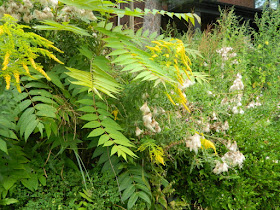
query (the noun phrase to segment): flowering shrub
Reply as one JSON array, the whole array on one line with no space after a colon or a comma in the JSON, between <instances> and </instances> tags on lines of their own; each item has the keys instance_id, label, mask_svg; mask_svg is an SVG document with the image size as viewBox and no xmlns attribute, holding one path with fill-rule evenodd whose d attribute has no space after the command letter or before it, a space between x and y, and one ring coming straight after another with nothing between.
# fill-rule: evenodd
<instances>
[{"instance_id":1,"label":"flowering shrub","mask_svg":"<svg viewBox=\"0 0 280 210\"><path fill-rule=\"evenodd\" d=\"M79 19L85 21L92 21L97 20L92 11L83 9L79 9L75 7L71 6L64 5L60 3L56 0L40 0L38 3L34 1L27 0L23 0L22 3L17 1L9 0L3 4L0 8L0 19L5 13L10 15L19 21L24 21L22 22L28 23L36 21L47 20L55 20L61 22L68 22L72 19Z\"/></svg>"},{"instance_id":2,"label":"flowering shrub","mask_svg":"<svg viewBox=\"0 0 280 210\"><path fill-rule=\"evenodd\" d=\"M264 207L275 210L280 203L278 196L280 183L279 148L279 124L279 94L275 92L279 89L279 68L274 51L277 43L270 47L271 39L279 34L275 29L274 24L278 24L279 11L267 10L261 19L257 19L262 32L255 32L246 25L240 25L232 11L227 14L222 14L221 19L211 32L198 33L192 38L184 36L184 41L191 47L200 49L202 57L193 62L193 69L209 73L213 80L209 80L209 85L204 86L197 84L187 88L187 96L193 116L187 116L187 125L199 131L204 132L204 136L214 142L219 157L212 154L207 150L200 150L199 134L192 135L187 141L187 147L195 151L193 156L184 150L183 145L173 144L168 150L176 165L168 167L169 180L175 180L176 195L181 196L197 207L216 209L258 209ZM271 33L265 33L264 28ZM254 39L250 40L253 32ZM273 154L272 158L267 154Z\"/></svg>"},{"instance_id":3,"label":"flowering shrub","mask_svg":"<svg viewBox=\"0 0 280 210\"><path fill-rule=\"evenodd\" d=\"M41 49L40 45L60 51L51 42L23 30L13 18L13 27L21 32L20 37L26 38L25 42L18 38L30 54L25 54L20 45L10 47L5 45L10 37L5 25L1 26L2 44L5 48L1 56L2 64L2 75L6 80L6 89L1 96L0 137L0 163L8 167L0 167L0 203L11 204L17 201L5 197L12 196L15 188L22 184L32 193L46 185L49 172L47 166L63 178L63 172L72 169L80 171L84 189L79 191L79 200L71 202L71 207L76 206L82 208L116 208L125 206L129 209L178 209L187 207L217 209L257 209L263 206L273 209L279 205L279 122L279 78L278 57L267 58L265 52L278 49L270 45L274 38L251 32L245 25L240 26L232 11L227 15L223 15L217 26L210 32L195 35L195 39L190 36L171 38L140 31L124 30L121 26L115 27L108 20L114 11L118 15L143 15L142 11L119 10L114 2L101 3L96 7L76 1L63 0L68 6L56 1L42 1L38 2L25 0L21 4L13 1L3 4L0 11L4 10L26 22L47 19L52 19L56 21L44 21L47 26L37 26L36 29L56 29L56 31L39 32L47 37L56 41L66 48L63 60L66 66L49 51ZM100 195L99 202L95 202L96 193L88 169L99 165L102 172L108 172L115 180L117 190L112 191L112 199L107 193ZM25 66L44 75L41 79L35 80L22 76L20 84L25 87L22 94L9 85L9 78L14 77L13 81L19 90L19 73L29 75ZM267 19L268 13L258 23L263 32L267 25L271 36L278 32ZM92 11L83 10L88 7L97 11L101 8L101 17L90 25L85 24L90 20L95 21ZM74 19L78 26L60 22ZM49 57L61 64L56 65L51 61L46 61L43 56ZM78 21L81 15L86 19L83 23ZM68 32L76 32L75 36L68 36ZM277 20L277 14L270 22ZM11 77L5 78L7 71ZM11 48L14 54L8 53ZM51 82L46 81L49 75Z\"/></svg>"}]
</instances>

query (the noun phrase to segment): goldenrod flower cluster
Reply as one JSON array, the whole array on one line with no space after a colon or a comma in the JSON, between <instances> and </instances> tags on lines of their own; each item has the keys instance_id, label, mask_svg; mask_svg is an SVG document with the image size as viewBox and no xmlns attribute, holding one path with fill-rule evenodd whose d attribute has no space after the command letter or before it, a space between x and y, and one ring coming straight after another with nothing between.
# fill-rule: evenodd
<instances>
[{"instance_id":1,"label":"goldenrod flower cluster","mask_svg":"<svg viewBox=\"0 0 280 210\"><path fill-rule=\"evenodd\" d=\"M54 60L59 63L64 64L60 60L56 58L54 54L47 49L51 48L62 53L64 53L55 47L54 47L52 42L40 36L30 32L24 32L23 28L29 28L26 26L16 24L16 19L9 15L5 14L1 20L5 22L4 24L0 26L0 41L3 42L2 47L0 54L0 57L3 61L1 69L2 71L1 75L5 78L6 85L6 89L10 89L11 82L15 83L16 87L19 92L21 91L20 86L20 75L24 74L30 76L30 67L31 67L38 72L43 75L46 79L50 80L50 78L43 69L40 63L36 63L35 60L40 54ZM14 79L12 81L12 75ZM48 48L44 49L42 47Z\"/></svg>"},{"instance_id":2,"label":"goldenrod flower cluster","mask_svg":"<svg viewBox=\"0 0 280 210\"><path fill-rule=\"evenodd\" d=\"M175 105L175 101L184 106L187 111L190 111L186 105L187 101L186 97L183 91L184 87L187 82L191 82L190 74L192 74L191 66L191 62L189 58L186 54L186 50L184 44L181 40L177 39L172 39L169 41L160 40L151 42L157 45L152 47L148 46L147 47L151 52L152 54L150 59L156 61L168 69L170 75L172 75L174 80L178 82L178 85L174 85L174 89L176 96L174 99L168 92L166 94L171 103Z\"/></svg>"}]
</instances>

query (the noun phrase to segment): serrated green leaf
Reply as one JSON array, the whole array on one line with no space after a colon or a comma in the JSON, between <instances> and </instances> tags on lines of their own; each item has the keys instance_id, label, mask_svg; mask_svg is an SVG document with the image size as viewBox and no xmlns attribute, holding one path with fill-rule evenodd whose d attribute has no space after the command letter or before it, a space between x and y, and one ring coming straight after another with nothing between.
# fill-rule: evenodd
<instances>
[{"instance_id":1,"label":"serrated green leaf","mask_svg":"<svg viewBox=\"0 0 280 210\"><path fill-rule=\"evenodd\" d=\"M89 60L93 58L94 57L93 53L89 48L88 50L87 46L83 45L85 46L81 46L81 48L79 48L80 53L88 58Z\"/></svg>"},{"instance_id":2,"label":"serrated green leaf","mask_svg":"<svg viewBox=\"0 0 280 210\"><path fill-rule=\"evenodd\" d=\"M150 205L151 205L151 200L149 196L144 192L142 191L138 191L137 193L139 197L143 199L144 201Z\"/></svg>"},{"instance_id":3,"label":"serrated green leaf","mask_svg":"<svg viewBox=\"0 0 280 210\"><path fill-rule=\"evenodd\" d=\"M35 113L37 114L35 115L40 116L53 118L56 118L56 114L53 112L52 112L45 110L41 110Z\"/></svg>"},{"instance_id":4,"label":"serrated green leaf","mask_svg":"<svg viewBox=\"0 0 280 210\"><path fill-rule=\"evenodd\" d=\"M117 122L110 118L106 118L108 119L104 119L101 123L104 127L110 127L116 130L123 130Z\"/></svg>"},{"instance_id":5,"label":"serrated green leaf","mask_svg":"<svg viewBox=\"0 0 280 210\"><path fill-rule=\"evenodd\" d=\"M22 136L25 131L27 126L32 122L36 121L36 115L34 114L32 114L28 116L23 120L21 125L20 126L20 136Z\"/></svg>"},{"instance_id":6,"label":"serrated green leaf","mask_svg":"<svg viewBox=\"0 0 280 210\"><path fill-rule=\"evenodd\" d=\"M39 89L41 90L33 90L29 91L29 94L32 95L39 95L44 96L50 98L54 97L53 96L51 93L43 89Z\"/></svg>"},{"instance_id":7,"label":"serrated green leaf","mask_svg":"<svg viewBox=\"0 0 280 210\"><path fill-rule=\"evenodd\" d=\"M28 94L25 92L23 92L19 94L18 93L15 95L14 96L14 100L17 102L21 101L27 97L28 97Z\"/></svg>"},{"instance_id":8,"label":"serrated green leaf","mask_svg":"<svg viewBox=\"0 0 280 210\"><path fill-rule=\"evenodd\" d=\"M29 118L29 116L33 114L35 110L33 107L29 107L31 108L26 109L22 114L20 117L20 118L17 124L18 128L21 127L22 123L28 118Z\"/></svg>"},{"instance_id":9,"label":"serrated green leaf","mask_svg":"<svg viewBox=\"0 0 280 210\"><path fill-rule=\"evenodd\" d=\"M28 88L32 88L30 87L37 88L41 88L50 89L50 87L43 83L39 82L30 82L28 83L23 87Z\"/></svg>"},{"instance_id":10,"label":"serrated green leaf","mask_svg":"<svg viewBox=\"0 0 280 210\"><path fill-rule=\"evenodd\" d=\"M118 149L121 151L122 151L126 154L134 158L135 158L139 157L128 148L120 145L118 145ZM114 142L116 143L115 140Z\"/></svg>"},{"instance_id":11,"label":"serrated green leaf","mask_svg":"<svg viewBox=\"0 0 280 210\"><path fill-rule=\"evenodd\" d=\"M64 90L64 86L60 80L59 76L54 72L49 72L47 73L50 78L51 78L51 82L61 89Z\"/></svg>"},{"instance_id":12,"label":"serrated green leaf","mask_svg":"<svg viewBox=\"0 0 280 210\"><path fill-rule=\"evenodd\" d=\"M18 139L14 132L11 130L6 129L4 130L5 129L0 129L0 136L6 137L7 138Z\"/></svg>"},{"instance_id":13,"label":"serrated green leaf","mask_svg":"<svg viewBox=\"0 0 280 210\"><path fill-rule=\"evenodd\" d=\"M86 106L79 108L78 111L87 112L95 112L96 110L94 107L90 106Z\"/></svg>"},{"instance_id":14,"label":"serrated green leaf","mask_svg":"<svg viewBox=\"0 0 280 210\"><path fill-rule=\"evenodd\" d=\"M121 183L120 181L120 185L119 190L121 191L127 188L131 185L132 185L133 180L128 173L127 175L122 181Z\"/></svg>"},{"instance_id":15,"label":"serrated green leaf","mask_svg":"<svg viewBox=\"0 0 280 210\"><path fill-rule=\"evenodd\" d=\"M117 49L119 50L114 50L108 55L111 56L124 54L129 52L128 51L124 49Z\"/></svg>"},{"instance_id":16,"label":"serrated green leaf","mask_svg":"<svg viewBox=\"0 0 280 210\"><path fill-rule=\"evenodd\" d=\"M102 128L98 128L96 129L95 129L91 132L90 133L88 136L88 137L92 137L99 136L105 132L106 131Z\"/></svg>"},{"instance_id":17,"label":"serrated green leaf","mask_svg":"<svg viewBox=\"0 0 280 210\"><path fill-rule=\"evenodd\" d=\"M42 96L34 96L32 99L33 103L34 102L40 101L41 102L50 104L58 106L58 104L56 102L49 98Z\"/></svg>"},{"instance_id":18,"label":"serrated green leaf","mask_svg":"<svg viewBox=\"0 0 280 210\"><path fill-rule=\"evenodd\" d=\"M118 146L116 145L114 145L111 150L111 156L115 154L118 150Z\"/></svg>"},{"instance_id":19,"label":"serrated green leaf","mask_svg":"<svg viewBox=\"0 0 280 210\"><path fill-rule=\"evenodd\" d=\"M18 202L18 200L17 199L9 198L5 198L0 200L0 205L6 206L7 205L13 204Z\"/></svg>"},{"instance_id":20,"label":"serrated green leaf","mask_svg":"<svg viewBox=\"0 0 280 210\"><path fill-rule=\"evenodd\" d=\"M39 176L38 178L40 182L43 186L46 186L46 178L43 174L42 176Z\"/></svg>"},{"instance_id":21,"label":"serrated green leaf","mask_svg":"<svg viewBox=\"0 0 280 210\"><path fill-rule=\"evenodd\" d=\"M105 150L105 151L100 157L99 162L98 160L98 165L102 164L108 160L109 158L108 153L107 155L107 150Z\"/></svg>"},{"instance_id":22,"label":"serrated green leaf","mask_svg":"<svg viewBox=\"0 0 280 210\"><path fill-rule=\"evenodd\" d=\"M21 181L24 186L30 190L33 191L37 190L38 186L38 182L37 175L35 174L31 174L31 178L29 179L22 179Z\"/></svg>"},{"instance_id":23,"label":"serrated green leaf","mask_svg":"<svg viewBox=\"0 0 280 210\"><path fill-rule=\"evenodd\" d=\"M121 139L115 139L114 142L121 145L129 147L136 147L132 144L133 143L128 140L128 139L125 141Z\"/></svg>"},{"instance_id":24,"label":"serrated green leaf","mask_svg":"<svg viewBox=\"0 0 280 210\"><path fill-rule=\"evenodd\" d=\"M97 147L94 152L92 156L92 158L95 158L101 155L102 154L103 154L108 150L106 148L102 147Z\"/></svg>"},{"instance_id":25,"label":"serrated green leaf","mask_svg":"<svg viewBox=\"0 0 280 210\"><path fill-rule=\"evenodd\" d=\"M91 106L93 105L93 100L89 99L82 99L75 102L77 102L78 103Z\"/></svg>"},{"instance_id":26,"label":"serrated green leaf","mask_svg":"<svg viewBox=\"0 0 280 210\"><path fill-rule=\"evenodd\" d=\"M7 146L6 141L5 141L0 138L0 150L1 150L7 154L8 154Z\"/></svg>"},{"instance_id":27,"label":"serrated green leaf","mask_svg":"<svg viewBox=\"0 0 280 210\"><path fill-rule=\"evenodd\" d=\"M139 183L135 184L135 186L136 188L146 192L150 197L152 196L151 192L147 186L143 184Z\"/></svg>"},{"instance_id":28,"label":"serrated green leaf","mask_svg":"<svg viewBox=\"0 0 280 210\"><path fill-rule=\"evenodd\" d=\"M79 118L83 120L90 121L97 120L98 118L99 117L95 114L86 114L80 117Z\"/></svg>"},{"instance_id":29,"label":"serrated green leaf","mask_svg":"<svg viewBox=\"0 0 280 210\"><path fill-rule=\"evenodd\" d=\"M101 102L96 102L96 106L99 108L106 110L108 109L106 108L108 108L106 104Z\"/></svg>"},{"instance_id":30,"label":"serrated green leaf","mask_svg":"<svg viewBox=\"0 0 280 210\"><path fill-rule=\"evenodd\" d=\"M54 113L58 110L57 109L50 105L44 104L37 104L35 105L35 109L36 109L40 111L50 112Z\"/></svg>"},{"instance_id":31,"label":"serrated green leaf","mask_svg":"<svg viewBox=\"0 0 280 210\"><path fill-rule=\"evenodd\" d=\"M131 185L127 188L125 189L122 195L122 200L125 201L130 197L132 196L132 195L135 191L136 190L134 185L133 184Z\"/></svg>"},{"instance_id":32,"label":"serrated green leaf","mask_svg":"<svg viewBox=\"0 0 280 210\"><path fill-rule=\"evenodd\" d=\"M23 101L17 105L18 111L21 112L31 105L31 100L29 99L27 99Z\"/></svg>"},{"instance_id":33,"label":"serrated green leaf","mask_svg":"<svg viewBox=\"0 0 280 210\"><path fill-rule=\"evenodd\" d=\"M92 121L87 123L81 128L96 128L101 126L101 123L97 121Z\"/></svg>"},{"instance_id":34,"label":"serrated green leaf","mask_svg":"<svg viewBox=\"0 0 280 210\"><path fill-rule=\"evenodd\" d=\"M142 72L135 77L134 80L140 79L149 75L151 75L151 72L147 71L144 71Z\"/></svg>"},{"instance_id":35,"label":"serrated green leaf","mask_svg":"<svg viewBox=\"0 0 280 210\"><path fill-rule=\"evenodd\" d=\"M81 28L71 24L65 22L61 23L56 22L51 20L45 20L41 22L47 25L38 25L34 26L35 29L42 30L59 30L70 31L77 34L85 36L91 36L87 31Z\"/></svg>"},{"instance_id":36,"label":"serrated green leaf","mask_svg":"<svg viewBox=\"0 0 280 210\"><path fill-rule=\"evenodd\" d=\"M115 141L111 140L106 142L103 144L103 147L107 147L113 145L115 143L113 142Z\"/></svg>"},{"instance_id":37,"label":"serrated green leaf","mask_svg":"<svg viewBox=\"0 0 280 210\"><path fill-rule=\"evenodd\" d=\"M26 142L27 140L30 135L34 130L37 126L39 122L38 120L34 120L36 121L31 121L27 126L24 132L24 137Z\"/></svg>"},{"instance_id":38,"label":"serrated green leaf","mask_svg":"<svg viewBox=\"0 0 280 210\"><path fill-rule=\"evenodd\" d=\"M9 190L17 181L18 180L14 178L10 176L10 177L5 178L5 181L3 183L3 187L6 189L4 190Z\"/></svg>"},{"instance_id":39,"label":"serrated green leaf","mask_svg":"<svg viewBox=\"0 0 280 210\"><path fill-rule=\"evenodd\" d=\"M91 198L84 193L80 192L79 193L80 195L88 201L90 202L94 202Z\"/></svg>"},{"instance_id":40,"label":"serrated green leaf","mask_svg":"<svg viewBox=\"0 0 280 210\"><path fill-rule=\"evenodd\" d=\"M148 182L148 181L145 177L141 176L134 175L133 178L135 182L140 183L146 186Z\"/></svg>"},{"instance_id":41,"label":"serrated green leaf","mask_svg":"<svg viewBox=\"0 0 280 210\"><path fill-rule=\"evenodd\" d=\"M122 62L125 61L130 60L135 58L129 53L130 54L124 54L120 55L115 59L114 59L112 63L120 63L118 64L122 65Z\"/></svg>"},{"instance_id":42,"label":"serrated green leaf","mask_svg":"<svg viewBox=\"0 0 280 210\"><path fill-rule=\"evenodd\" d=\"M97 146L101 145L107 142L110 138L110 136L106 134L102 135L99 139L98 144Z\"/></svg>"},{"instance_id":43,"label":"serrated green leaf","mask_svg":"<svg viewBox=\"0 0 280 210\"><path fill-rule=\"evenodd\" d=\"M133 194L132 195L129 199L128 201L127 208L130 209L134 206L139 197L138 196L137 192Z\"/></svg>"},{"instance_id":44,"label":"serrated green leaf","mask_svg":"<svg viewBox=\"0 0 280 210\"><path fill-rule=\"evenodd\" d=\"M97 109L97 112L101 115L107 116L111 116L111 114L105 110L103 109Z\"/></svg>"}]
</instances>

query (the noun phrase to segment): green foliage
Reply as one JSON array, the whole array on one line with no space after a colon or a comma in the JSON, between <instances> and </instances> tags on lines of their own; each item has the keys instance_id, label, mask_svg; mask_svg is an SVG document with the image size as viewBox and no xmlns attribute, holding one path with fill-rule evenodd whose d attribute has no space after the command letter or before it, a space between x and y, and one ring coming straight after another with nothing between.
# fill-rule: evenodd
<instances>
[{"instance_id":1,"label":"green foliage","mask_svg":"<svg viewBox=\"0 0 280 210\"><path fill-rule=\"evenodd\" d=\"M6 85L6 89L10 89L11 78L14 77L13 83L15 83L17 88L19 92L21 91L20 86L20 75L26 75L31 76L29 68L31 67L35 70L45 76L49 81L50 79L43 69L39 62L36 64L34 60L40 55L48 57L60 63L63 63L56 58L54 54L48 50L50 48L57 50L55 51L63 52L53 46L53 43L38 35L34 33L30 32L25 32L24 29L30 29L30 26L20 25L16 23L16 19L9 15L5 14L1 21L5 22L0 27L0 42L1 52L0 57L2 61L3 59L2 66L1 77L5 79ZM42 47L48 48L46 50Z\"/></svg>"},{"instance_id":2,"label":"green foliage","mask_svg":"<svg viewBox=\"0 0 280 210\"><path fill-rule=\"evenodd\" d=\"M21 77L21 94L13 87L7 91L2 77L0 101L0 205L10 205L4 208L39 209L43 207L49 209L120 209L177 209L194 208L217 209L258 209L264 206L275 210L279 205L280 172L279 167L279 76L278 53L274 56L271 52L277 51L278 26L279 12L265 11L262 19L255 19L261 31L255 33L245 24L239 25L238 19L231 10L228 14L223 13L213 31L198 34L188 33L178 39L168 37L140 29L135 32L122 26L115 27L108 20L115 16L129 15L139 17L148 14L159 14L194 21L195 16L188 14L176 14L164 11L119 9L116 2L94 0L90 1L73 1L63 0L52 13L60 12L66 5L89 10L99 17L92 21L79 22L73 17L69 23L61 23L56 16L53 21L42 21L46 25L34 27L43 30L39 33L66 49L62 59L66 65L54 65L53 61L46 60L36 44L28 42L32 49L37 49L36 58L46 70L50 82L41 76ZM14 23L21 35L28 40L22 26ZM10 57L3 53L3 66L7 65ZM238 154L235 159L229 160L232 154ZM29 64L34 67L29 58L25 57ZM24 72L25 68L20 63L19 68Z\"/></svg>"},{"instance_id":3,"label":"green foliage","mask_svg":"<svg viewBox=\"0 0 280 210\"><path fill-rule=\"evenodd\" d=\"M139 198L143 199L145 203L146 203L148 207L151 206L151 189L148 180L148 176L142 167L138 166L136 167L130 166L128 165L127 169L124 173L120 174L118 178L119 182L119 190L122 191L122 201L124 201L128 200L127 203L127 208L130 209L133 207Z\"/></svg>"},{"instance_id":4,"label":"green foliage","mask_svg":"<svg viewBox=\"0 0 280 210\"><path fill-rule=\"evenodd\" d=\"M19 198L17 203L13 205L17 208L28 209L37 209L43 206L48 209L78 209L82 207L86 207L92 209L109 209L113 208L117 209L116 204L120 204L120 200L116 184L109 174L105 173L101 175L96 168L95 170L89 172L91 178L90 182L92 187L88 193L91 191L90 199L92 203L87 200L82 192L82 186L80 185L81 177L79 172L70 170L66 171L61 175L54 172L49 173L47 178L46 185L39 185L37 191L32 193L31 191L21 186L13 189L12 194L15 197Z\"/></svg>"},{"instance_id":5,"label":"green foliage","mask_svg":"<svg viewBox=\"0 0 280 210\"><path fill-rule=\"evenodd\" d=\"M120 86L111 75L107 73L112 71L109 67L109 61L103 56L96 56L92 62L90 72L87 72L72 68L67 68L70 72L66 74L75 79L79 81L72 81L72 84L80 85L86 87L91 91L98 95L101 99L102 97L99 92L100 91L110 96L111 97L115 97L111 94L115 94L119 92ZM89 58L92 59L94 58Z\"/></svg>"},{"instance_id":6,"label":"green foliage","mask_svg":"<svg viewBox=\"0 0 280 210\"><path fill-rule=\"evenodd\" d=\"M125 9L119 9L118 7L118 3L125 3L134 2L130 0L118 2L118 0L114 3L110 1L92 0L88 1L89 0L81 0L75 1L65 0L60 1L68 5L74 6L80 9L85 9L100 12L101 15L106 15L113 14L119 16L120 18L126 15L131 16L142 17L147 14L151 14L156 15L156 14L165 15L170 17L173 18L174 16L180 19L180 20L183 19L187 21L190 20L193 25L195 21L195 17L200 23L200 17L195 14L187 13L175 13L162 10L158 10L154 9L155 10L145 9L143 12L141 9L137 8L133 10L130 9L126 7Z\"/></svg>"},{"instance_id":7,"label":"green foliage","mask_svg":"<svg viewBox=\"0 0 280 210\"><path fill-rule=\"evenodd\" d=\"M215 157L203 150L194 156L185 151L182 143L168 145L168 151L174 164L167 164L167 179L174 182L175 194L199 208L220 209L259 209L265 206L269 209L277 209L280 201L277 195L279 191L279 153L277 149L279 145L279 115L279 109L277 105L279 102L278 89L279 68L277 59L278 55L273 54L275 45L271 45L265 40L272 40L279 34L274 26L279 24L275 18L280 11L265 11L263 17L256 20L261 31L252 33L256 38L251 41L252 30L245 24L241 25L232 11L222 15L214 30L200 34L196 34L195 40L188 34L184 35L183 39L192 48L200 49L202 57L194 61L193 66L202 72L207 71L212 79L207 86L197 84L188 88L188 98L191 103L192 116L187 118L189 127L194 127L198 130L206 132L205 136L214 142L219 155L224 154L229 140L236 141L239 148L245 156L244 164L240 170L229 170L217 176L213 172ZM228 91L234 82L237 73L242 74L243 89L236 91ZM232 99L241 93L242 99L240 107L245 112L234 113L232 109L235 105ZM223 130L224 121L228 121L229 129ZM222 49L231 52L221 54ZM257 106L251 104L256 101L260 101Z\"/></svg>"},{"instance_id":8,"label":"green foliage","mask_svg":"<svg viewBox=\"0 0 280 210\"><path fill-rule=\"evenodd\" d=\"M106 104L100 101L96 102L94 98L92 99L82 99L77 102L84 105L78 110L88 113L80 117L88 122L82 127L85 128L92 129L92 131L88 134L87 138L93 137L95 142L98 137L98 146L111 147L111 151L110 154L111 156L117 153L119 158L121 155L127 161L127 155L136 158L137 156L132 152L130 148L135 146L120 132L122 129L114 119L112 115L108 112Z\"/></svg>"}]
</instances>

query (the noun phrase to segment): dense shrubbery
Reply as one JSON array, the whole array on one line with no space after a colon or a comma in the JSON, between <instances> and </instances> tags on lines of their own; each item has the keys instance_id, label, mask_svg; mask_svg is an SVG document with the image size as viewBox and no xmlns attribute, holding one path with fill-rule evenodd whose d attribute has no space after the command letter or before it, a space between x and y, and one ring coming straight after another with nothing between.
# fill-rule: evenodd
<instances>
[{"instance_id":1,"label":"dense shrubbery","mask_svg":"<svg viewBox=\"0 0 280 210\"><path fill-rule=\"evenodd\" d=\"M203 32L189 32L174 38L155 35L148 32L125 30L103 20L113 13L121 16L124 12L117 9L113 3L99 7L95 5L81 6L81 1L51 1L52 5L33 4L34 15L28 14L31 19L27 21L23 10L17 17L32 25L36 25L36 19L53 19L58 22L46 21L44 26L36 26L35 32L49 39L65 53L56 55L64 64L56 64L56 57L42 48L54 48L51 43L38 37L37 41L31 38L34 34L23 33L13 26L14 31L9 34L8 21L17 26L10 16L6 16L6 25L0 28L1 61L0 150L0 204L6 208L41 209L117 209L121 208L136 209L194 209L198 208L213 209L261 209L265 206L269 209L277 209L280 204L279 196L280 182L279 147L280 109L279 32L279 11L265 10L261 19L256 19L258 32L239 22L233 12L223 13L214 29ZM17 43L13 42L17 36L21 37L25 47L36 63L25 54L18 60ZM5 4L2 8L11 7L8 14L25 9L18 4ZM142 11L125 11L127 15L143 15ZM37 73L44 74L43 68L51 81ZM59 23L69 17L70 24ZM26 0L22 4L28 7L30 1ZM27 65L33 77L28 77ZM81 18L84 13L91 18ZM56 31L38 31L51 29Z\"/></svg>"}]
</instances>

